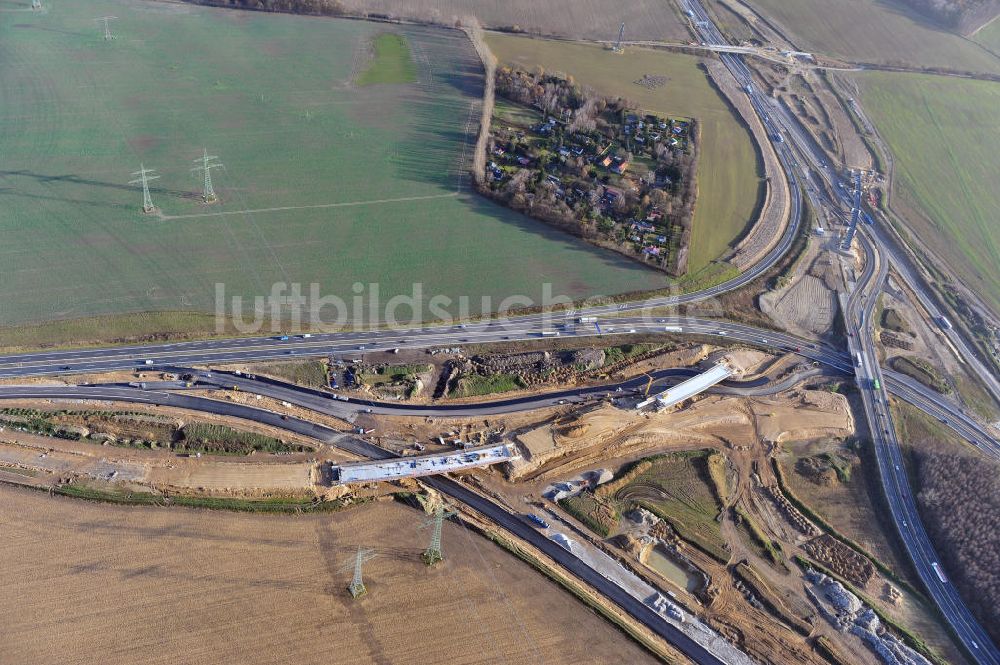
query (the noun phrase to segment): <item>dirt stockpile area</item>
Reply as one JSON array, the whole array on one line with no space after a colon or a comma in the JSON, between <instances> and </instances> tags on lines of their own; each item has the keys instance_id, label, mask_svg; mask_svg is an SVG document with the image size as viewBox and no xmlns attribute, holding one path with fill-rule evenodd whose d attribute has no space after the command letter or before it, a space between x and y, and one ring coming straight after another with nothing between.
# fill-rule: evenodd
<instances>
[{"instance_id":1,"label":"dirt stockpile area","mask_svg":"<svg viewBox=\"0 0 1000 665\"><path fill-rule=\"evenodd\" d=\"M615 457L635 455L647 451L677 448L747 446L762 440L773 441L802 439L820 436L846 436L854 432L854 422L846 400L842 395L810 390L794 390L769 398L749 399L709 396L677 411L648 414L624 407L606 405L581 415L551 422L518 434L517 439L524 453L523 460L515 463L511 472L512 478L521 479L551 472L568 465L580 466Z\"/></svg>"},{"instance_id":2,"label":"dirt stockpile area","mask_svg":"<svg viewBox=\"0 0 1000 665\"><path fill-rule=\"evenodd\" d=\"M329 665L375 663L650 663L654 660L610 625L524 564L460 526L446 522L444 530L445 562L430 570L419 560L428 533L416 529L424 514L397 504L378 503L338 514L291 518L176 509L125 508L49 497L36 491L0 487L0 524L8 535L0 580L5 590L0 606L4 618L4 662L22 665L105 663L245 665L283 663ZM353 602L345 589L351 573L338 570L360 544L375 548L378 556L364 568L368 596Z\"/></svg>"},{"instance_id":3,"label":"dirt stockpile area","mask_svg":"<svg viewBox=\"0 0 1000 665\"><path fill-rule=\"evenodd\" d=\"M813 242L801 260L809 269L797 277L793 277L788 285L762 295L759 300L761 311L774 321L792 332L808 335L812 334L823 335L831 332L838 307L835 291L840 280L839 272L826 253L819 253L820 247L818 243Z\"/></svg>"}]
</instances>

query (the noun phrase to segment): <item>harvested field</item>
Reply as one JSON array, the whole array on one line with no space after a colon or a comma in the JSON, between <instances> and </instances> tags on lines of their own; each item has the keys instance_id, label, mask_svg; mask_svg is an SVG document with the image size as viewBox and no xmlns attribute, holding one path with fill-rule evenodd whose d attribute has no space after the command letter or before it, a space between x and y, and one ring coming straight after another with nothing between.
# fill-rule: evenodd
<instances>
[{"instance_id":1,"label":"harvested field","mask_svg":"<svg viewBox=\"0 0 1000 665\"><path fill-rule=\"evenodd\" d=\"M388 14L399 17L452 24L456 18L475 16L486 29L517 27L525 32L581 39L613 41L617 37L619 22L626 22L626 39L641 40L687 40L690 34L676 6L659 0L626 0L610 3L599 0L548 0L541 2L534 0L344 0L343 4L353 13Z\"/></svg>"},{"instance_id":2,"label":"harvested field","mask_svg":"<svg viewBox=\"0 0 1000 665\"><path fill-rule=\"evenodd\" d=\"M750 4L774 24L800 48L853 61L996 73L1000 72L1000 59L978 45L957 35L933 26L925 19L894 2L873 2L866 0L751 0Z\"/></svg>"},{"instance_id":3,"label":"harvested field","mask_svg":"<svg viewBox=\"0 0 1000 665\"><path fill-rule=\"evenodd\" d=\"M0 190L0 259L6 278L0 289L0 325L150 311L213 312L216 306L215 284L224 284L226 297L240 295L248 326L254 319L252 296L267 297L274 283L301 283L304 295L332 296L351 303L353 282L379 285L380 300L415 291L419 319L434 318L425 301L433 295L468 296L473 315L488 295L494 304L515 292L540 300L543 282L553 282L552 293L580 297L663 287L663 276L609 252L600 251L465 192L467 157L471 155L483 85L481 63L468 39L458 31L394 25L408 43L419 82L356 86L354 61L383 26L366 22L227 10L139 0L64 0L45 12L0 12ZM137 336L212 328L196 318L138 316L115 326ZM226 166L214 172L218 202L207 207L189 167L205 147ZM159 214L142 215L140 191L128 183L141 163L159 172L151 193ZM115 40L102 40L94 15L116 15ZM77 339L108 334L82 323L63 330ZM322 314L331 325L339 314L329 305Z\"/></svg>"},{"instance_id":4,"label":"harvested field","mask_svg":"<svg viewBox=\"0 0 1000 665\"><path fill-rule=\"evenodd\" d=\"M487 40L500 62L528 69L536 65L573 76L578 83L590 86L603 95L617 95L634 100L640 107L660 115L696 118L700 125L701 137L698 167L696 176L699 194L695 209L689 258L689 271L685 283L695 283L702 275L716 267L709 264L733 246L752 223L762 186L755 150L750 134L707 78L698 58L681 54L629 47L623 54L614 54L596 45L575 44L492 33ZM660 87L651 88L633 83L647 76L667 76L668 82Z\"/></svg>"},{"instance_id":5,"label":"harvested field","mask_svg":"<svg viewBox=\"0 0 1000 665\"><path fill-rule=\"evenodd\" d=\"M322 664L397 663L418 661L430 664L513 663L651 663L655 660L608 624L524 564L461 527L448 522L444 527L445 563L430 570L419 559L427 535L416 528L423 514L393 503L378 503L332 515L291 517L256 516L181 509L124 508L49 497L33 491L0 487L0 524L9 535L0 579L6 590L0 603L5 619L4 661L24 665L115 663L246 665L273 663ZM374 547L379 556L364 568L368 596L353 602L345 590L350 574L338 570L360 544Z\"/></svg>"}]
</instances>

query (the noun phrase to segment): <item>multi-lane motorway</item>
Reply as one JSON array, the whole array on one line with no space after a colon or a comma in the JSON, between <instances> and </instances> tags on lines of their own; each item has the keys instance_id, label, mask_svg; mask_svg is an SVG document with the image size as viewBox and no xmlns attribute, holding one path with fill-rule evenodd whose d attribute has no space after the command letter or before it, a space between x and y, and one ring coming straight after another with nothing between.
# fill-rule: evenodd
<instances>
[{"instance_id":1,"label":"multi-lane motorway","mask_svg":"<svg viewBox=\"0 0 1000 665\"><path fill-rule=\"evenodd\" d=\"M859 383L879 465L880 475L894 521L913 563L940 611L960 642L978 664L1000 664L1000 653L964 604L953 586L939 573L938 558L922 525L905 471L888 404L884 374L879 364L872 335L872 313L886 279L891 261L895 260L903 278L907 279L929 313L936 313L922 281L918 281L906 262L897 257L868 229L858 238L866 257L865 272L849 299L847 317L851 351L859 354L862 360ZM849 210L851 206L846 193L834 181L813 141L784 108L771 106L747 82L746 87L755 107L770 130L775 119L768 116L767 108L774 109L790 145L819 172L829 191L835 192ZM698 0L683 0L702 37L708 43L723 43L724 38ZM955 346L968 354L968 359L995 395L1000 398L996 377L977 361L956 332L949 335L959 340ZM740 82L752 80L749 71L738 55L721 54L722 59ZM841 215L840 205L828 199L818 200L821 194L817 193L812 203L828 206L836 217ZM897 387L907 387L905 383L897 383Z\"/></svg>"},{"instance_id":2,"label":"multi-lane motorway","mask_svg":"<svg viewBox=\"0 0 1000 665\"><path fill-rule=\"evenodd\" d=\"M867 259L866 271L848 302L847 323L858 333L848 341L852 351L861 357L861 366L857 374L858 387L861 393L883 485L891 513L902 541L925 587L954 633L978 663L991 664L1000 663L1000 655L985 631L965 605L954 586L945 577L938 566L939 559L922 524L907 474L889 407L884 374L880 366L872 333L872 316L881 290L887 277L889 264L886 254L880 254L876 240L866 231L859 236Z\"/></svg>"}]
</instances>

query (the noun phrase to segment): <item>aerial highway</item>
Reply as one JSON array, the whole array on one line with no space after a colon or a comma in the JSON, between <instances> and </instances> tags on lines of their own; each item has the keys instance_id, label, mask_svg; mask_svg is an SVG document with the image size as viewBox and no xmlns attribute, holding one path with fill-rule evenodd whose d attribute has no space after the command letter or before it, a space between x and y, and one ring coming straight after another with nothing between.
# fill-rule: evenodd
<instances>
[{"instance_id":1,"label":"aerial highway","mask_svg":"<svg viewBox=\"0 0 1000 665\"><path fill-rule=\"evenodd\" d=\"M935 604L959 640L978 664L993 665L1000 663L1000 653L964 603L955 588L938 572L939 559L922 524L907 474L888 402L884 375L879 363L873 336L872 316L881 290L888 275L889 264L887 257L878 253L874 240L864 229L859 237L866 255L866 270L849 300L847 316L849 326L856 332L849 340L849 346L862 360L857 379L887 501L895 524L908 555Z\"/></svg>"},{"instance_id":2,"label":"aerial highway","mask_svg":"<svg viewBox=\"0 0 1000 665\"><path fill-rule=\"evenodd\" d=\"M788 251L801 227L804 188L814 208L826 207L835 218L850 204L811 137L789 112L754 87L752 74L739 54L721 53L720 58L747 94L767 130L790 187L791 216L785 232L763 260L731 280L698 292L657 297L628 303L586 306L563 315L535 314L498 321L480 321L454 326L432 326L398 330L349 331L288 339L262 337L27 353L0 357L0 377L10 378L79 373L96 373L177 365L204 365L324 355L347 357L373 351L451 346L534 339L558 324L560 337L626 336L668 332L666 328L683 328L683 334L710 336L797 353L815 362L849 373L855 370L851 357L839 350L781 333L707 319L676 317L656 318L647 311L704 300L749 284L775 265ZM1000 448L987 429L966 413L955 413L950 402L910 380L880 369L871 332L871 315L891 264L912 287L931 316L939 314L918 276L892 246L867 228L858 238L866 257L865 270L848 302L849 347L862 358L858 381L889 507L902 540L933 600L968 652L980 664L1000 664L1000 654L949 583L936 574L937 557L922 526L904 468L886 395L888 390L938 418L989 455L998 456ZM0 389L0 398L96 399L152 403L213 412L263 422L313 436L363 457L389 454L365 442L305 421L263 410L179 393L102 386L7 386ZM559 546L523 524L518 517L447 478L433 478L430 483L527 540L599 590L698 662L722 662L687 639L649 608L603 578ZM725 46L726 41L698 0L683 1L704 43ZM943 333L967 358L994 394L1000 398L1000 385L990 371L977 361L956 330ZM533 408L565 400L590 399L608 388L594 388L592 394L538 397ZM809 168L820 175L828 195L800 182L796 172ZM595 327L574 323L577 318L600 318ZM385 405L367 405L372 411Z\"/></svg>"},{"instance_id":3,"label":"aerial highway","mask_svg":"<svg viewBox=\"0 0 1000 665\"><path fill-rule=\"evenodd\" d=\"M544 327L540 316L512 319L503 323L488 321L470 323L464 326L429 327L402 331L386 330L319 334L308 338L298 337L282 340L272 337L244 338L109 348L54 351L0 357L0 377L9 378L170 368L321 356L352 358L366 353L395 349L414 349L482 343L539 339ZM848 374L855 372L851 356L837 348L781 332L713 319L690 317L627 317L600 319L597 324L577 324L578 312L559 317L549 316L547 328L557 327L562 338L605 336L609 338L662 334L669 328L671 335L702 337L713 341L751 344L766 349L796 353L806 359ZM947 422L955 431L985 452L994 456L1000 455L1000 445L984 425L938 394L895 372L886 372L887 386L893 394ZM607 388L583 389L581 398L589 391L596 395ZM571 397L552 395L551 401Z\"/></svg>"},{"instance_id":4,"label":"aerial highway","mask_svg":"<svg viewBox=\"0 0 1000 665\"><path fill-rule=\"evenodd\" d=\"M859 352L862 359L858 382L878 461L881 479L894 521L910 557L936 605L967 652L982 665L1000 663L1000 653L960 598L954 587L938 574L938 558L922 525L904 467L889 408L884 377L875 349L871 316L888 274L891 254L866 228L858 240L866 256L865 271L850 298L845 318L850 331L849 345L852 355ZM738 55L723 52L720 57L748 93L755 108L770 131L773 126L767 103L753 86L751 74ZM814 142L783 107L778 107L784 130L791 144L815 166L819 153ZM726 43L725 39L698 0L682 0L705 43ZM825 168L825 162L820 158L818 171L828 190L851 208L845 188L835 186L833 174ZM977 370L992 390L997 378L979 364ZM924 301L927 296L921 292L921 283L914 281L915 289ZM932 315L936 309L924 305ZM843 211L834 210L836 217Z\"/></svg>"}]
</instances>

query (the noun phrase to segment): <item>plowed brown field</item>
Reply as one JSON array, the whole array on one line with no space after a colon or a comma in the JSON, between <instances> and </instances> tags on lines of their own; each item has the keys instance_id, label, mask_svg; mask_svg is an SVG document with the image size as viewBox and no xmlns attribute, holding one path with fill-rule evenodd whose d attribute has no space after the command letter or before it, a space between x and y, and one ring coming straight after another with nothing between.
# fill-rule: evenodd
<instances>
[{"instance_id":1,"label":"plowed brown field","mask_svg":"<svg viewBox=\"0 0 1000 665\"><path fill-rule=\"evenodd\" d=\"M566 593L511 556L458 525L447 523L444 531L445 563L429 570L418 557L429 533L416 529L424 516L399 504L379 503L332 515L278 517L180 509L129 508L51 497L39 492L0 486L0 529L5 535L0 604L0 663L35 664L267 664L448 663L647 663L653 658ZM351 573L338 570L359 544L374 547L379 555L364 568L369 594L356 602L344 591Z\"/></svg>"}]
</instances>

